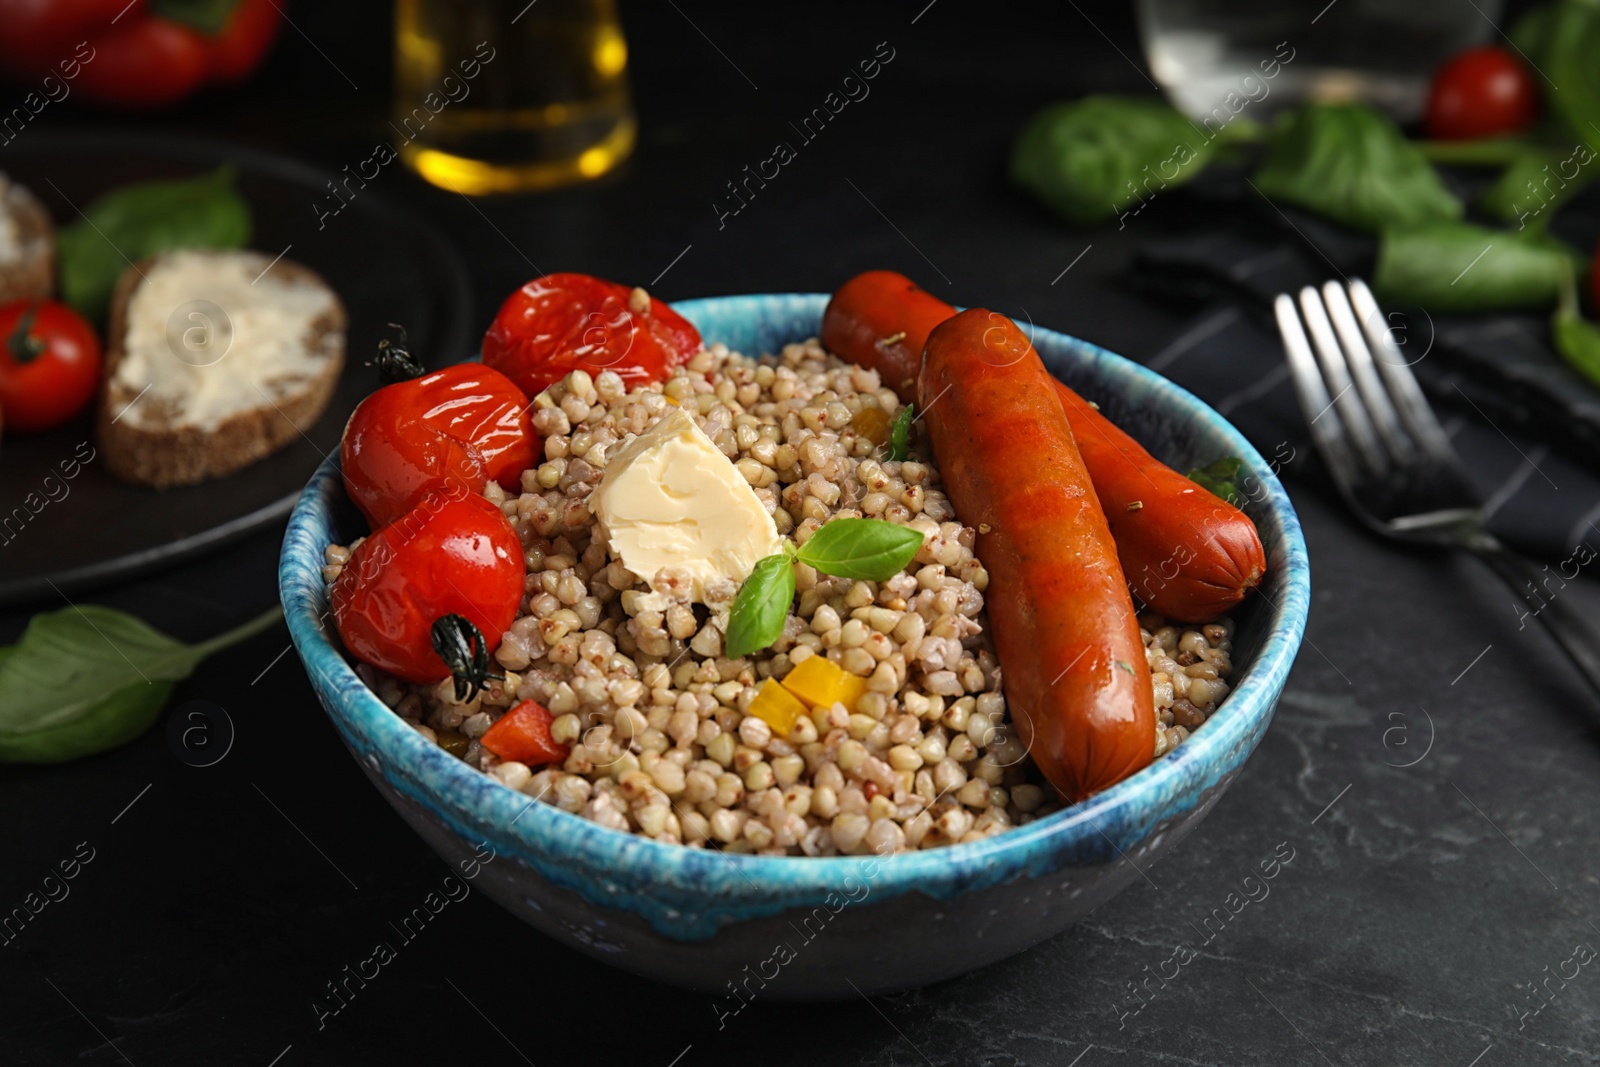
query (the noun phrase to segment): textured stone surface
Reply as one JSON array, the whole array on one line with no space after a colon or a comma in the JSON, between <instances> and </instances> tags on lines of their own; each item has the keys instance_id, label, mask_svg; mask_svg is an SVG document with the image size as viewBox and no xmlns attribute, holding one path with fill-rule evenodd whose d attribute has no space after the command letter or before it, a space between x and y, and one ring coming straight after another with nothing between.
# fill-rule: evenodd
<instances>
[{"instance_id":1,"label":"textured stone surface","mask_svg":"<svg viewBox=\"0 0 1600 1067\"><path fill-rule=\"evenodd\" d=\"M66 767L0 769L0 910L18 906L82 841L95 851L62 900L47 905L0 954L0 1062L19 1064L321 1065L371 1063L721 1065L1338 1065L1600 1064L1600 969L1592 962L1519 1030L1532 983L1558 970L1582 941L1600 948L1595 783L1600 776L1600 706L1536 627L1519 631L1509 594L1472 560L1402 551L1376 542L1314 489L1291 482L1312 554L1314 599L1309 635L1276 721L1239 779L1195 834L1082 925L1032 951L968 977L897 997L824 1006L751 1005L721 1022L711 1002L634 979L538 937L478 894L445 906L408 941L394 930L450 873L367 784L318 707L281 629L217 656L177 691L173 708L204 699L225 707L237 731L231 751L210 768L180 762L159 728L127 748ZM648 281L693 244L654 289L667 299L719 292L822 289L869 265L904 269L965 303L986 303L1148 359L1187 318L1133 297L1122 279L1137 228L1160 226L1160 204L1118 230L1065 230L1004 188L997 160L1023 111L1058 94L1148 87L1070 5L1017 4L1011 27L988 26L980 5L942 0L910 26L919 4L797 9L780 35L762 30L747 7L678 4L761 88L756 92L669 6L626 5L645 122L644 147L626 175L592 188L538 200L481 204L515 248L460 198L424 190L394 168L381 181L445 223L473 262L482 319L538 265ZM382 32L360 45L340 25L356 16L302 3L294 18L366 92L357 95L297 34L286 33L272 72L240 99L197 104L192 124L291 147L337 171L381 136ZM93 596L192 639L249 617L272 599L277 540L265 534L188 567ZM872 89L719 232L711 198L883 39L899 50ZM383 939L396 953L320 1030L313 1003ZM1283 841L1295 854L1209 941L1199 927L1234 894ZM1181 944L1197 952L1139 1013L1129 984L1159 973ZM1137 54L1129 12L1081 5L1126 53ZM1600 586L1564 590L1600 615ZM0 639L13 640L25 619L0 615Z\"/></svg>"}]
</instances>

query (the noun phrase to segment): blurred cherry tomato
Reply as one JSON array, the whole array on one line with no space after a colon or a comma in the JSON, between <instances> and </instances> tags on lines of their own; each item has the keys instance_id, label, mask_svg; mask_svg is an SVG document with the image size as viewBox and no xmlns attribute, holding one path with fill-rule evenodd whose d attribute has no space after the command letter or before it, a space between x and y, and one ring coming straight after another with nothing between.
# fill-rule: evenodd
<instances>
[{"instance_id":1,"label":"blurred cherry tomato","mask_svg":"<svg viewBox=\"0 0 1600 1067\"><path fill-rule=\"evenodd\" d=\"M111 26L113 20L144 19L146 0L3 0L0 4L0 58L19 75L36 75L49 72L57 61L71 55L73 45Z\"/></svg>"},{"instance_id":2,"label":"blurred cherry tomato","mask_svg":"<svg viewBox=\"0 0 1600 1067\"><path fill-rule=\"evenodd\" d=\"M145 0L0 0L0 63L18 76L33 78L59 70L89 100L114 107L136 109L160 107L178 101L207 83L235 83L257 67L276 36L285 0L207 0L203 3L150 3Z\"/></svg>"},{"instance_id":3,"label":"blurred cherry tomato","mask_svg":"<svg viewBox=\"0 0 1600 1067\"><path fill-rule=\"evenodd\" d=\"M82 66L77 85L85 96L97 101L135 108L156 107L175 102L190 94L205 80L208 63L208 41L198 32L185 24L156 18L129 19L94 38L95 58Z\"/></svg>"},{"instance_id":4,"label":"blurred cherry tomato","mask_svg":"<svg viewBox=\"0 0 1600 1067\"><path fill-rule=\"evenodd\" d=\"M60 302L21 300L0 307L0 405L7 429L29 433L52 428L72 418L88 404L99 384L101 368L101 345L91 326L75 312Z\"/></svg>"},{"instance_id":5,"label":"blurred cherry tomato","mask_svg":"<svg viewBox=\"0 0 1600 1067\"><path fill-rule=\"evenodd\" d=\"M1527 128L1534 120L1538 102L1537 89L1527 68L1509 52L1492 45L1464 50L1445 63L1434 75L1427 106L1426 125L1430 137L1446 140L1472 139L1513 133Z\"/></svg>"},{"instance_id":6,"label":"blurred cherry tomato","mask_svg":"<svg viewBox=\"0 0 1600 1067\"><path fill-rule=\"evenodd\" d=\"M488 674L489 658L516 617L523 596L525 570L523 548L514 528L500 509L481 496L436 491L398 519L365 539L348 558L329 594L336 627L347 649L361 660L410 682L433 683L454 675L461 686L481 687Z\"/></svg>"},{"instance_id":7,"label":"blurred cherry tomato","mask_svg":"<svg viewBox=\"0 0 1600 1067\"><path fill-rule=\"evenodd\" d=\"M508 376L531 398L572 371L580 368L594 375L609 369L620 375L628 388L663 381L670 369L687 361L702 346L698 331L664 302L652 300L641 290L582 274L556 273L530 281L506 299L483 341L483 361Z\"/></svg>"},{"instance_id":8,"label":"blurred cherry tomato","mask_svg":"<svg viewBox=\"0 0 1600 1067\"><path fill-rule=\"evenodd\" d=\"M478 363L462 363L382 387L362 401L348 421L341 447L341 470L347 493L376 530L408 511L427 493L456 485L476 496L491 478L511 493L519 492L521 472L540 463L539 440L531 427L527 397L500 372Z\"/></svg>"}]
</instances>

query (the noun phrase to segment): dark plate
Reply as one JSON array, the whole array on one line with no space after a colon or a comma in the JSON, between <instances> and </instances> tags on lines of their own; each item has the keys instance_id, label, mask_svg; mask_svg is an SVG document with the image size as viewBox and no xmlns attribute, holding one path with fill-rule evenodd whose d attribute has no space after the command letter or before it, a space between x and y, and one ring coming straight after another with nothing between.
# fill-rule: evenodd
<instances>
[{"instance_id":1,"label":"dark plate","mask_svg":"<svg viewBox=\"0 0 1600 1067\"><path fill-rule=\"evenodd\" d=\"M74 134L59 136L32 130L0 152L0 168L35 192L62 226L78 218L78 209L114 186L137 180L195 175L229 162L254 215L253 248L301 262L319 272L337 292L350 316L346 366L332 401L315 427L282 450L230 477L186 488L159 491L123 484L92 460L67 482L59 464L73 458L82 441L94 445L89 415L46 435L6 438L0 445L0 605L69 594L177 562L283 519L323 456L335 449L348 414L375 383L374 370L363 365L389 322L404 324L412 349L433 365L472 352L472 297L464 263L441 235L406 208L380 195L382 175L318 225L317 205L337 207L326 185L335 175L281 156L236 145L163 136Z\"/></svg>"}]
</instances>

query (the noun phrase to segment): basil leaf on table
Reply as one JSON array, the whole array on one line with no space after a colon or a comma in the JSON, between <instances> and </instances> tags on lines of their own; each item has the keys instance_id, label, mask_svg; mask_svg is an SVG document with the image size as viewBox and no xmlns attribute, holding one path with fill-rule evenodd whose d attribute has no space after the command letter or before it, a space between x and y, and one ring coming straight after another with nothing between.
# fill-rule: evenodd
<instances>
[{"instance_id":1,"label":"basil leaf on table","mask_svg":"<svg viewBox=\"0 0 1600 1067\"><path fill-rule=\"evenodd\" d=\"M770 646L782 635L783 627L795 597L796 586L792 556L787 551L760 559L742 586L731 607L725 639L725 654L728 659L737 659Z\"/></svg>"},{"instance_id":2,"label":"basil leaf on table","mask_svg":"<svg viewBox=\"0 0 1600 1067\"><path fill-rule=\"evenodd\" d=\"M1226 457L1202 468L1198 468L1188 471L1186 476L1230 505L1240 506L1244 499L1237 486L1238 480L1243 468L1243 462L1235 457Z\"/></svg>"},{"instance_id":3,"label":"basil leaf on table","mask_svg":"<svg viewBox=\"0 0 1600 1067\"><path fill-rule=\"evenodd\" d=\"M891 425L887 458L892 461L904 461L909 454L909 436L914 414L915 404L908 403L899 413Z\"/></svg>"},{"instance_id":4,"label":"basil leaf on table","mask_svg":"<svg viewBox=\"0 0 1600 1067\"><path fill-rule=\"evenodd\" d=\"M797 559L826 574L855 579L878 581L887 580L902 569L914 558L924 539L921 533L911 528L882 520L846 517L832 520L819 528L798 550Z\"/></svg>"},{"instance_id":5,"label":"basil leaf on table","mask_svg":"<svg viewBox=\"0 0 1600 1067\"><path fill-rule=\"evenodd\" d=\"M1507 38L1515 49L1535 62L1544 55L1547 37L1555 16L1555 4L1547 4L1535 8L1522 15L1510 29Z\"/></svg>"},{"instance_id":6,"label":"basil leaf on table","mask_svg":"<svg viewBox=\"0 0 1600 1067\"><path fill-rule=\"evenodd\" d=\"M1078 100L1049 105L1028 119L1014 146L1010 161L1010 177L1069 223L1088 224L1114 218L1130 205L1196 177L1215 156L1217 143L1240 139L1256 127L1243 119L1215 131L1204 130L1161 99L1092 95Z\"/></svg>"},{"instance_id":7,"label":"basil leaf on table","mask_svg":"<svg viewBox=\"0 0 1600 1067\"><path fill-rule=\"evenodd\" d=\"M1559 302L1551 320L1552 341L1558 353L1575 370L1596 386L1600 386L1600 327L1582 318L1576 288L1575 272L1570 267L1563 272Z\"/></svg>"},{"instance_id":8,"label":"basil leaf on table","mask_svg":"<svg viewBox=\"0 0 1600 1067\"><path fill-rule=\"evenodd\" d=\"M134 617L104 606L86 604L34 616L17 644L0 649L0 762L49 763L66 761L121 745L142 734L160 713L177 682L185 678L211 653L248 637L281 619L278 607L212 640L190 645L163 634Z\"/></svg>"},{"instance_id":9,"label":"basil leaf on table","mask_svg":"<svg viewBox=\"0 0 1600 1067\"><path fill-rule=\"evenodd\" d=\"M1595 386L1600 387L1600 326L1574 315L1554 318L1551 326L1554 345L1564 360Z\"/></svg>"},{"instance_id":10,"label":"basil leaf on table","mask_svg":"<svg viewBox=\"0 0 1600 1067\"><path fill-rule=\"evenodd\" d=\"M1286 114L1271 136L1266 157L1254 177L1255 185L1270 199L1304 207L1362 232L1455 220L1462 215L1462 204L1445 186L1422 152L1405 138L1389 118L1366 106L1310 104Z\"/></svg>"},{"instance_id":11,"label":"basil leaf on table","mask_svg":"<svg viewBox=\"0 0 1600 1067\"><path fill-rule=\"evenodd\" d=\"M1381 301L1426 308L1431 312L1469 312L1550 307L1558 298L1563 275L1576 261L1576 253L1561 241L1536 231L1509 232L1463 223L1386 231L1380 241L1372 287Z\"/></svg>"},{"instance_id":12,"label":"basil leaf on table","mask_svg":"<svg viewBox=\"0 0 1600 1067\"><path fill-rule=\"evenodd\" d=\"M1519 230L1526 228L1544 229L1557 211L1597 177L1597 169L1587 166L1595 160L1595 151L1581 142L1562 154L1535 150L1525 153L1508 166L1477 203L1480 208L1495 219L1508 223L1519 223Z\"/></svg>"},{"instance_id":13,"label":"basil leaf on table","mask_svg":"<svg viewBox=\"0 0 1600 1067\"><path fill-rule=\"evenodd\" d=\"M1544 97L1551 111L1562 119L1572 133L1587 140L1591 146L1600 149L1600 4L1590 0L1558 0L1544 17L1537 34L1537 54L1529 54L1553 87Z\"/></svg>"},{"instance_id":14,"label":"basil leaf on table","mask_svg":"<svg viewBox=\"0 0 1600 1067\"><path fill-rule=\"evenodd\" d=\"M234 187L232 168L224 167L215 172L190 179L151 181L125 186L95 200L83 211L83 218L57 233L62 295L65 301L91 320L104 318L117 280L130 263L160 252L186 247L230 248L244 246L251 236L251 209Z\"/></svg>"}]
</instances>

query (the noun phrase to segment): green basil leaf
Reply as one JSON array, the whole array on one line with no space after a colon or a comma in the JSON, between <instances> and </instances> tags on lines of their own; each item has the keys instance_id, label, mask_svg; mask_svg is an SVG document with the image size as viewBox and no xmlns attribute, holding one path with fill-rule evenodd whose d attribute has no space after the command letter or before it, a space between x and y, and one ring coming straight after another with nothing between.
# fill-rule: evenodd
<instances>
[{"instance_id":1,"label":"green basil leaf","mask_svg":"<svg viewBox=\"0 0 1600 1067\"><path fill-rule=\"evenodd\" d=\"M1585 143L1580 143L1563 153L1534 150L1524 154L1503 171L1500 177L1479 201L1479 207L1492 217L1507 223L1517 223L1519 229L1544 229L1558 210L1600 175L1600 168L1587 166L1595 161L1595 150Z\"/></svg>"},{"instance_id":2,"label":"green basil leaf","mask_svg":"<svg viewBox=\"0 0 1600 1067\"><path fill-rule=\"evenodd\" d=\"M833 576L876 581L887 580L906 566L915 556L923 541L923 535L914 529L882 520L846 517L832 520L821 527L799 548L797 558L819 571Z\"/></svg>"},{"instance_id":3,"label":"green basil leaf","mask_svg":"<svg viewBox=\"0 0 1600 1067\"><path fill-rule=\"evenodd\" d=\"M1515 49L1536 62L1544 54L1549 31L1555 20L1555 4L1545 4L1531 10L1519 18L1506 36Z\"/></svg>"},{"instance_id":4,"label":"green basil leaf","mask_svg":"<svg viewBox=\"0 0 1600 1067\"><path fill-rule=\"evenodd\" d=\"M1244 498L1237 485L1243 466L1242 461L1235 457L1227 457L1216 461L1206 467L1193 469L1187 472L1187 477L1226 502L1236 506L1242 505Z\"/></svg>"},{"instance_id":5,"label":"green basil leaf","mask_svg":"<svg viewBox=\"0 0 1600 1067\"><path fill-rule=\"evenodd\" d=\"M1563 273L1559 303L1551 321L1552 342L1557 351L1567 363L1596 386L1600 386L1600 328L1581 317L1576 287L1576 271L1569 266Z\"/></svg>"},{"instance_id":6,"label":"green basil leaf","mask_svg":"<svg viewBox=\"0 0 1600 1067\"><path fill-rule=\"evenodd\" d=\"M1596 386L1600 388L1600 326L1578 317L1561 317L1552 321L1552 335L1556 349L1566 362Z\"/></svg>"},{"instance_id":7,"label":"green basil leaf","mask_svg":"<svg viewBox=\"0 0 1600 1067\"><path fill-rule=\"evenodd\" d=\"M231 168L224 167L213 173L190 179L143 182L122 187L92 202L84 211L84 217L57 233L63 299L87 317L98 321L105 316L116 281L129 264L156 253L184 247L243 247L251 235L250 207L234 187Z\"/></svg>"},{"instance_id":8,"label":"green basil leaf","mask_svg":"<svg viewBox=\"0 0 1600 1067\"><path fill-rule=\"evenodd\" d=\"M1600 149L1600 61L1600 5L1591 0L1558 0L1537 28L1536 52L1529 55L1554 87L1544 95L1550 111L1560 118L1571 133L1587 140L1591 146Z\"/></svg>"},{"instance_id":9,"label":"green basil leaf","mask_svg":"<svg viewBox=\"0 0 1600 1067\"><path fill-rule=\"evenodd\" d=\"M162 18L186 24L202 33L213 36L220 34L225 27L235 8L239 6L241 0L151 0L148 10Z\"/></svg>"},{"instance_id":10,"label":"green basil leaf","mask_svg":"<svg viewBox=\"0 0 1600 1067\"><path fill-rule=\"evenodd\" d=\"M1531 230L1513 233L1462 223L1384 232L1379 247L1372 286L1381 301L1425 308L1432 312L1467 312L1550 307L1558 297L1563 271L1578 261L1576 252L1559 240Z\"/></svg>"},{"instance_id":11,"label":"green basil leaf","mask_svg":"<svg viewBox=\"0 0 1600 1067\"><path fill-rule=\"evenodd\" d=\"M176 682L188 677L203 658L274 623L282 616L277 608L229 632L197 645L188 645L158 631L134 617L103 606L87 604L34 616L18 644L0 650L0 762L51 763L73 759L124 744L145 732L163 708Z\"/></svg>"},{"instance_id":12,"label":"green basil leaf","mask_svg":"<svg viewBox=\"0 0 1600 1067\"><path fill-rule=\"evenodd\" d=\"M796 587L792 557L787 552L762 558L756 565L736 596L730 611L725 641L725 654L728 659L738 659L770 646L782 636L783 627L794 601Z\"/></svg>"},{"instance_id":13,"label":"green basil leaf","mask_svg":"<svg viewBox=\"0 0 1600 1067\"><path fill-rule=\"evenodd\" d=\"M1368 107L1355 104L1326 105L1310 104L1286 114L1271 138L1267 155L1253 180L1267 198L1301 206L1363 232L1459 219L1464 209L1420 151L1406 140L1390 118Z\"/></svg>"},{"instance_id":14,"label":"green basil leaf","mask_svg":"<svg viewBox=\"0 0 1600 1067\"><path fill-rule=\"evenodd\" d=\"M1195 178L1216 155L1216 145L1244 135L1249 124L1243 120L1216 130L1198 126L1167 103L1156 98L1094 95L1048 106L1029 118L1014 145L1010 161L1011 179L1071 224L1089 224L1113 218L1135 203L1141 204L1155 194Z\"/></svg>"},{"instance_id":15,"label":"green basil leaf","mask_svg":"<svg viewBox=\"0 0 1600 1067\"><path fill-rule=\"evenodd\" d=\"M891 425L887 459L893 461L904 461L909 454L909 436L914 414L915 403L908 403L900 411Z\"/></svg>"}]
</instances>

